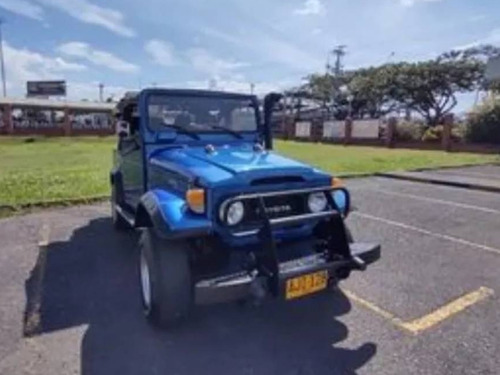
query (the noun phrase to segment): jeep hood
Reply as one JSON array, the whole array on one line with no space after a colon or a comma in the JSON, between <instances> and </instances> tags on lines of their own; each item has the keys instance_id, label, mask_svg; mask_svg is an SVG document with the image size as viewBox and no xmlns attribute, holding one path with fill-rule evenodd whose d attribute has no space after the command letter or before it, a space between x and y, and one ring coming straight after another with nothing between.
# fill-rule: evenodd
<instances>
[{"instance_id":1,"label":"jeep hood","mask_svg":"<svg viewBox=\"0 0 500 375\"><path fill-rule=\"evenodd\" d=\"M199 178L209 185L216 184L229 180L250 180L256 178L279 176L302 176L305 180L315 177L323 177L328 176L318 170L298 161L267 151L255 151L250 144L242 145L228 145L216 147L214 152L207 152L204 147L189 147L170 149L160 151L153 156L154 163L160 165L164 164L166 168L172 167L181 168Z\"/></svg>"}]
</instances>

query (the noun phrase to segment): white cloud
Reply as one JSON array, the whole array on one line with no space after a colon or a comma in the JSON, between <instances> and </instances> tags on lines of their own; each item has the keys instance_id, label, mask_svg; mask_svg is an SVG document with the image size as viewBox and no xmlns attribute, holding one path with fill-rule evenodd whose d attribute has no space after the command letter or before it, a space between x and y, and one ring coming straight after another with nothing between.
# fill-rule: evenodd
<instances>
[{"instance_id":1,"label":"white cloud","mask_svg":"<svg viewBox=\"0 0 500 375\"><path fill-rule=\"evenodd\" d=\"M325 10L323 5L320 0L305 0L301 7L294 10L294 14L301 15L315 15L322 14Z\"/></svg>"},{"instance_id":2,"label":"white cloud","mask_svg":"<svg viewBox=\"0 0 500 375\"><path fill-rule=\"evenodd\" d=\"M99 100L99 92L98 88L99 82L83 82L72 80L70 74L84 71L88 68L82 64L70 62L61 57L54 57L46 55L24 48L15 48L8 43L4 42L4 50L6 66L7 87L9 96L24 96L26 92L26 80L42 80L61 79L67 81L67 96L69 100L79 100L83 99L94 100ZM123 96L124 93L130 89L122 86L108 85L104 85L104 98L111 96L117 99Z\"/></svg>"},{"instance_id":3,"label":"white cloud","mask_svg":"<svg viewBox=\"0 0 500 375\"><path fill-rule=\"evenodd\" d=\"M88 82L68 81L67 84L67 96L69 100L74 100L78 101L84 99L95 101L99 100L99 84L101 83L96 81L92 82ZM132 89L122 86L109 85L104 85L103 91L103 95L104 99L111 97L115 100L117 100L123 97L125 92L130 91Z\"/></svg>"},{"instance_id":4,"label":"white cloud","mask_svg":"<svg viewBox=\"0 0 500 375\"><path fill-rule=\"evenodd\" d=\"M443 1L441 0L398 0L402 6L410 7L417 3L422 2L434 2Z\"/></svg>"},{"instance_id":5,"label":"white cloud","mask_svg":"<svg viewBox=\"0 0 500 375\"><path fill-rule=\"evenodd\" d=\"M324 63L322 59L319 59L309 53L304 49L299 48L299 47L284 40L276 38L270 38L266 39L263 39L260 46L261 52L265 54L271 62L282 64L296 70L304 72L312 72L322 68Z\"/></svg>"},{"instance_id":6,"label":"white cloud","mask_svg":"<svg viewBox=\"0 0 500 375\"><path fill-rule=\"evenodd\" d=\"M489 44L500 46L500 28L497 28L490 31L489 34L484 37L470 43L463 45L457 46L453 49L457 50L461 50L466 49L480 45Z\"/></svg>"},{"instance_id":7,"label":"white cloud","mask_svg":"<svg viewBox=\"0 0 500 375\"><path fill-rule=\"evenodd\" d=\"M156 39L152 39L147 42L144 47L145 51L150 55L154 63L163 66L167 67L175 65L174 48L170 43L160 40Z\"/></svg>"},{"instance_id":8,"label":"white cloud","mask_svg":"<svg viewBox=\"0 0 500 375\"><path fill-rule=\"evenodd\" d=\"M205 89L210 88L211 84L215 83L214 89L222 91L245 93L251 93L251 84L254 83L254 93L257 95L263 95L273 91L280 91L291 86L291 82L278 82L274 83L270 82L252 82L242 77L238 79L225 79L218 77L214 77L210 80L205 80L189 81L186 83L188 87L198 89Z\"/></svg>"},{"instance_id":9,"label":"white cloud","mask_svg":"<svg viewBox=\"0 0 500 375\"><path fill-rule=\"evenodd\" d=\"M499 45L500 43L500 28L496 28L491 31L490 32L486 37L476 41L476 44L490 44Z\"/></svg>"},{"instance_id":10,"label":"white cloud","mask_svg":"<svg viewBox=\"0 0 500 375\"><path fill-rule=\"evenodd\" d=\"M4 49L6 70L7 84L9 91L9 95L25 95L26 80L60 79L64 79L67 73L84 71L87 67L81 64L69 62L60 57L53 57L41 54L24 48L20 49L13 47L8 43L4 43Z\"/></svg>"},{"instance_id":11,"label":"white cloud","mask_svg":"<svg viewBox=\"0 0 500 375\"><path fill-rule=\"evenodd\" d=\"M127 73L134 73L139 71L139 67L120 58L109 52L95 49L88 44L83 42L73 41L61 45L56 49L62 54L73 57L81 58L99 66L103 66L115 71Z\"/></svg>"},{"instance_id":12,"label":"white cloud","mask_svg":"<svg viewBox=\"0 0 500 375\"><path fill-rule=\"evenodd\" d=\"M218 39L228 43L237 44L241 43L241 38L238 37L233 34L225 33L215 29L208 27L201 29L201 33L206 36Z\"/></svg>"},{"instance_id":13,"label":"white cloud","mask_svg":"<svg viewBox=\"0 0 500 375\"><path fill-rule=\"evenodd\" d=\"M43 18L43 11L42 7L27 0L0 0L0 7L1 7L11 12L30 18L41 21Z\"/></svg>"},{"instance_id":14,"label":"white cloud","mask_svg":"<svg viewBox=\"0 0 500 375\"><path fill-rule=\"evenodd\" d=\"M53 7L83 22L103 27L119 35L130 37L135 36L135 31L124 24L124 17L123 13L117 10L96 5L86 0L35 0L43 5Z\"/></svg>"},{"instance_id":15,"label":"white cloud","mask_svg":"<svg viewBox=\"0 0 500 375\"><path fill-rule=\"evenodd\" d=\"M228 60L214 56L206 50L202 48L192 48L187 51L186 55L190 63L194 69L200 72L207 73L213 76L225 75L233 73L236 70L248 66L249 64L232 60Z\"/></svg>"},{"instance_id":16,"label":"white cloud","mask_svg":"<svg viewBox=\"0 0 500 375\"><path fill-rule=\"evenodd\" d=\"M310 72L323 67L324 61L307 52L306 50L292 43L288 40L266 34L257 31L248 36L243 36L236 34L231 34L212 29L204 29L203 34L233 45L238 48L244 49L246 52L250 51L258 55L259 57L264 59L266 63L274 63L282 64L303 73Z\"/></svg>"},{"instance_id":17,"label":"white cloud","mask_svg":"<svg viewBox=\"0 0 500 375\"><path fill-rule=\"evenodd\" d=\"M488 17L486 14L477 14L475 15L470 17L469 20L471 22L478 22L483 21L489 18Z\"/></svg>"}]
</instances>

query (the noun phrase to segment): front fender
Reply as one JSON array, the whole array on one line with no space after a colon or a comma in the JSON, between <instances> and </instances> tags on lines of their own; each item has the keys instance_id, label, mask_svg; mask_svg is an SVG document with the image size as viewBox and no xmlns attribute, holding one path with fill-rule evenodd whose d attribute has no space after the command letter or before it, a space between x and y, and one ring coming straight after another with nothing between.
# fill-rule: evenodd
<instances>
[{"instance_id":1,"label":"front fender","mask_svg":"<svg viewBox=\"0 0 500 375\"><path fill-rule=\"evenodd\" d=\"M174 194L164 190L159 189L155 189L143 195L141 199L137 210L135 223L137 227L153 226L157 229L159 236L180 238L201 236L208 235L212 230L212 223L206 217L193 213L188 210L184 199Z\"/></svg>"}]
</instances>

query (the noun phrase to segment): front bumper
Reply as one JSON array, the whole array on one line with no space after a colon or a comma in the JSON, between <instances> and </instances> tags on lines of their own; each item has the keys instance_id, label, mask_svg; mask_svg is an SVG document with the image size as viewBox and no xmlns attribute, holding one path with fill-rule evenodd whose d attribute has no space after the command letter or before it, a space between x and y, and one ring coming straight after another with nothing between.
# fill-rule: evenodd
<instances>
[{"instance_id":1,"label":"front bumper","mask_svg":"<svg viewBox=\"0 0 500 375\"><path fill-rule=\"evenodd\" d=\"M242 299L252 295L258 298L270 294L276 297L283 296L286 291L287 280L321 271L323 277L327 271L328 282L346 278L354 270L365 270L367 266L380 258L380 244L350 243L344 223L344 217L329 191L335 188L327 187L315 189L324 192L328 202L327 210L317 213L311 213L280 218L269 218L265 203L265 197L288 194L289 191L239 196L229 200L257 199L258 203L259 221L255 234L259 241L259 250L253 254L254 258L253 264L237 273L221 276L211 279L198 281L195 285L195 303L203 304ZM273 229L292 227L305 222L311 222L315 224L313 237L315 241L312 250L292 259L280 260L276 243L273 233ZM227 217L227 208L223 217ZM348 192L346 196L348 202Z\"/></svg>"},{"instance_id":2,"label":"front bumper","mask_svg":"<svg viewBox=\"0 0 500 375\"><path fill-rule=\"evenodd\" d=\"M379 259L381 254L381 248L379 244L361 243L353 243L349 245L350 256L346 259L340 259L328 262L322 254L316 254L281 263L279 265L277 281L277 289L274 294L270 282L271 277L245 271L198 282L195 286L195 304L208 304L245 299L252 296L260 298L267 294L272 294L277 297L285 296L286 280L319 271L328 271L329 279L334 281L352 270L362 270Z\"/></svg>"}]
</instances>

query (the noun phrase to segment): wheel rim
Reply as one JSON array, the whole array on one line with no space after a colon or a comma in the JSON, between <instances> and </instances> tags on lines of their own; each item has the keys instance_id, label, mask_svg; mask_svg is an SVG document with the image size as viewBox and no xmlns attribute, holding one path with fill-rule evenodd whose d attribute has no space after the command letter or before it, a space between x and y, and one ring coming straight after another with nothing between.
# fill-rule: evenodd
<instances>
[{"instance_id":1,"label":"wheel rim","mask_svg":"<svg viewBox=\"0 0 500 375\"><path fill-rule=\"evenodd\" d=\"M140 260L140 270L141 286L143 301L146 310L149 311L151 306L151 294L150 275L149 268L145 257L141 253Z\"/></svg>"}]
</instances>

